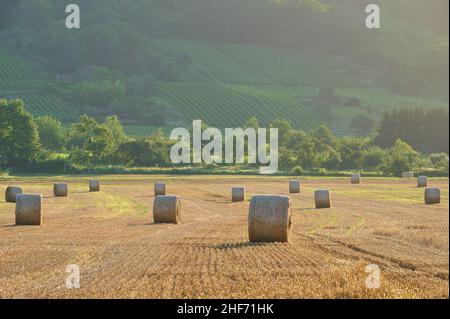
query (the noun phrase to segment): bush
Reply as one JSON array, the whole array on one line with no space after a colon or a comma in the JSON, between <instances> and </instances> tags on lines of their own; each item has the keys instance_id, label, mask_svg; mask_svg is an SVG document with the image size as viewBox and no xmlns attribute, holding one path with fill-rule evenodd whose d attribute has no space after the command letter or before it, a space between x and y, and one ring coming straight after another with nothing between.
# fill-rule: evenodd
<instances>
[{"instance_id":1,"label":"bush","mask_svg":"<svg viewBox=\"0 0 450 319\"><path fill-rule=\"evenodd\" d=\"M449 164L449 156L445 153L435 153L430 155L430 159L434 167L438 168L439 169L444 169L448 170Z\"/></svg>"},{"instance_id":2,"label":"bush","mask_svg":"<svg viewBox=\"0 0 450 319\"><path fill-rule=\"evenodd\" d=\"M303 168L300 166L299 165L295 166L294 168L292 168L291 172L295 175L302 175L304 172Z\"/></svg>"},{"instance_id":3,"label":"bush","mask_svg":"<svg viewBox=\"0 0 450 319\"><path fill-rule=\"evenodd\" d=\"M101 81L85 81L77 85L72 88L76 101L84 106L109 106L113 101L122 100L125 94L126 90L124 84L118 80L116 81L103 80Z\"/></svg>"},{"instance_id":4,"label":"bush","mask_svg":"<svg viewBox=\"0 0 450 319\"><path fill-rule=\"evenodd\" d=\"M365 114L359 114L354 116L351 123L350 128L358 131L365 132L371 131L374 127L374 122L370 117Z\"/></svg>"},{"instance_id":5,"label":"bush","mask_svg":"<svg viewBox=\"0 0 450 319\"><path fill-rule=\"evenodd\" d=\"M409 145L401 140L397 140L392 148L388 152L388 156L383 166L383 173L390 174L396 176L401 176L402 172L409 171L413 170L417 163L419 159L419 154Z\"/></svg>"},{"instance_id":6,"label":"bush","mask_svg":"<svg viewBox=\"0 0 450 319\"><path fill-rule=\"evenodd\" d=\"M362 167L365 169L376 169L380 167L386 159L386 152L379 147L372 147L362 152L364 153L363 154Z\"/></svg>"},{"instance_id":7,"label":"bush","mask_svg":"<svg viewBox=\"0 0 450 319\"><path fill-rule=\"evenodd\" d=\"M39 162L28 164L21 169L21 171L29 173L36 173L57 174L66 174L71 172L75 169L73 165L67 160L63 159L53 159L51 160L41 161Z\"/></svg>"}]
</instances>

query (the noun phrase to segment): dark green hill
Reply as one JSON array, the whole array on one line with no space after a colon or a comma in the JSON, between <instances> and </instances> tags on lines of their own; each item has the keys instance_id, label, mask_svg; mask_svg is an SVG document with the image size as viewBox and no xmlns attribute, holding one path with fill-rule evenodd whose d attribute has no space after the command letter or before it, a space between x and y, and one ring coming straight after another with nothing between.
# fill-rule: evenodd
<instances>
[{"instance_id":1,"label":"dark green hill","mask_svg":"<svg viewBox=\"0 0 450 319\"><path fill-rule=\"evenodd\" d=\"M337 131L346 133L352 126L355 118L365 118L374 123L380 119L384 111L401 107L448 108L448 31L441 22L449 17L442 11L449 6L445 0L412 1L402 10L404 2L377 1L382 7L382 29L368 31L364 25L366 1L308 0L285 1L281 0L144 0L140 1L106 0L78 0L82 13L82 30L67 30L64 26L64 0L14 1L5 0L0 15L0 97L23 97L29 110L35 114L51 114L67 122L73 121L78 115L86 113L99 118L116 113L132 132L147 132L149 127L187 125L194 119L201 119L214 126L231 127L240 125L251 116L256 116L264 126L277 117L286 118L297 128L308 130L324 122ZM360 129L367 134L370 127Z\"/></svg>"}]
</instances>

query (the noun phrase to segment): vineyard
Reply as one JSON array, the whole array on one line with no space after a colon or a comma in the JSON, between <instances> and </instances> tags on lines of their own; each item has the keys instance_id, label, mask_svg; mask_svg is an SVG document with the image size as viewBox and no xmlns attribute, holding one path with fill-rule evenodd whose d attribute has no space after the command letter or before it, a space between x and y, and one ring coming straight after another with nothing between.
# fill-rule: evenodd
<instances>
[{"instance_id":1,"label":"vineyard","mask_svg":"<svg viewBox=\"0 0 450 319\"><path fill-rule=\"evenodd\" d=\"M294 125L303 129L307 130L318 125L319 121L303 106L301 102L281 92L267 90L241 85L228 85L197 83L162 83L159 88L160 93L166 98L169 103L175 106L180 113L188 120L200 119L212 126L223 127L239 127L246 121L253 116L257 118L262 125L267 125L282 113L291 115L290 118Z\"/></svg>"},{"instance_id":2,"label":"vineyard","mask_svg":"<svg viewBox=\"0 0 450 319\"><path fill-rule=\"evenodd\" d=\"M358 114L368 114L373 120L379 120L385 111L400 107L447 107L444 102L399 95L384 88L376 88L364 67L340 56L302 50L277 49L233 44L218 44L192 41L155 39L150 41L151 45L163 55L175 57L185 54L189 55L190 63L184 63L177 68L177 82L159 82L155 100L159 100L175 109L179 116L172 118L166 118L166 122L176 125L188 124L195 119L201 119L211 126L222 127L233 127L240 126L252 116L256 117L262 125L266 126L277 117L287 118L298 129L308 130L315 127L321 123L314 108L314 99L323 87L334 87L336 94L342 98L358 98L361 102L361 106L356 108L343 105L333 106L334 121L328 125L338 131L348 130L354 116ZM5 45L0 43L0 97L13 98L23 98L29 111L36 115L50 114L67 123L77 120L79 112L76 108L71 108L62 98L48 92L48 88L55 87L57 83L42 75L28 62L14 55ZM133 135L147 135L155 129L141 125L136 127L128 126L127 130Z\"/></svg>"},{"instance_id":3,"label":"vineyard","mask_svg":"<svg viewBox=\"0 0 450 319\"><path fill-rule=\"evenodd\" d=\"M184 52L190 55L193 63L180 72L180 81L185 82L189 81L208 82L213 81L227 83L235 83L251 85L279 85L302 86L313 86L318 87L339 85L352 86L371 83L370 79L364 80L366 72L364 68L342 57L303 50L295 50L268 48L231 44L218 44L199 42L175 40L153 40L153 45L162 53L168 55L174 55Z\"/></svg>"},{"instance_id":4,"label":"vineyard","mask_svg":"<svg viewBox=\"0 0 450 319\"><path fill-rule=\"evenodd\" d=\"M77 112L71 108L59 98L46 92L46 88L56 85L56 83L47 79L42 75L27 61L16 56L0 42L0 98L22 98L25 103L26 109L35 115L52 115L64 122L71 122L77 119Z\"/></svg>"},{"instance_id":5,"label":"vineyard","mask_svg":"<svg viewBox=\"0 0 450 319\"><path fill-rule=\"evenodd\" d=\"M275 81L258 70L249 67L238 62L233 58L217 50L214 45L202 42L185 41L177 40L154 40L153 44L160 52L166 55L175 55L181 53L188 53L192 59L192 63L185 66L185 68L178 73L179 80L183 82L192 82L190 81L203 82L236 83L247 84L273 84Z\"/></svg>"},{"instance_id":6,"label":"vineyard","mask_svg":"<svg viewBox=\"0 0 450 319\"><path fill-rule=\"evenodd\" d=\"M227 44L211 45L218 51L231 58L238 63L252 69L257 70L278 84L301 87L306 86L324 87L325 86L336 86L336 82L341 86L353 86L372 83L370 79L366 79L368 72L361 66L342 57L328 54L303 50L294 50L256 47L252 46Z\"/></svg>"},{"instance_id":7,"label":"vineyard","mask_svg":"<svg viewBox=\"0 0 450 319\"><path fill-rule=\"evenodd\" d=\"M340 56L302 50L268 48L231 44L221 44L176 40L153 40L151 44L163 54L175 56L181 53L188 53L192 61L179 70L178 82L159 83L160 98L176 108L188 123L193 119L202 119L210 125L225 127L240 125L254 115L262 125L268 125L274 118L281 117L289 119L295 127L306 130L316 126L320 123L311 101L319 94L320 89L328 86L336 88L336 94L343 99L356 98L362 102L359 108L338 105L333 108L334 119L332 128L339 131L348 129L354 116L358 114L367 114L375 120L379 120L385 111L401 107L447 107L443 102L423 99L395 94L384 88L377 88L367 74L371 74L362 66Z\"/></svg>"}]
</instances>

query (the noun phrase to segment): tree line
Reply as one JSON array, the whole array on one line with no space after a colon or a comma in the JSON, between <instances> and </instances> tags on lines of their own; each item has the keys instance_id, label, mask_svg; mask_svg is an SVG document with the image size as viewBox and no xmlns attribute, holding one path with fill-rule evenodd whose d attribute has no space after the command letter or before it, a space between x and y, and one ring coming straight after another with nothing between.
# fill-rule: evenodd
<instances>
[{"instance_id":1,"label":"tree line","mask_svg":"<svg viewBox=\"0 0 450 319\"><path fill-rule=\"evenodd\" d=\"M49 116L34 117L25 111L23 100L0 100L0 167L4 170L13 168L26 170L32 164L40 163L41 167L55 165L54 169L63 165L76 165L89 168L104 165L115 165L125 167L174 167L169 158L170 150L174 143L164 131L158 130L148 137L132 137L127 135L117 117L108 117L102 122L98 122L94 118L84 115L75 123L66 128L56 118ZM400 175L403 171L416 170L437 170L448 174L449 154L442 151L430 154L420 153L400 138L393 139L391 144L377 145L377 139L390 122L386 120L379 126L383 129L377 135L369 137L336 137L328 127L322 125L309 132L294 130L286 119L275 119L269 126L279 129L279 161L281 172L299 174L314 172L327 172L357 170L374 171L389 175ZM243 128L259 128L258 118L252 117L243 124ZM418 112L412 114L423 114Z\"/></svg>"}]
</instances>

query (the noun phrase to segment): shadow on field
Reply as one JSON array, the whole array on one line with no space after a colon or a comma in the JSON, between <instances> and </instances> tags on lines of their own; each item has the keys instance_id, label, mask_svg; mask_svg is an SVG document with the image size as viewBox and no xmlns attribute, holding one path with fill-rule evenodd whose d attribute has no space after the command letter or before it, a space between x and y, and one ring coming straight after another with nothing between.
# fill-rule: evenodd
<instances>
[{"instance_id":1,"label":"shadow on field","mask_svg":"<svg viewBox=\"0 0 450 319\"><path fill-rule=\"evenodd\" d=\"M2 225L1 228L10 228L19 227L17 225L13 224L9 224L7 225Z\"/></svg>"},{"instance_id":2,"label":"shadow on field","mask_svg":"<svg viewBox=\"0 0 450 319\"><path fill-rule=\"evenodd\" d=\"M175 224L167 223L156 223L150 222L148 223L132 224L128 224L127 227L131 227L144 226L155 226L168 225L172 225L176 226Z\"/></svg>"},{"instance_id":3,"label":"shadow on field","mask_svg":"<svg viewBox=\"0 0 450 319\"><path fill-rule=\"evenodd\" d=\"M39 225L21 225L11 224L7 224L9 225L4 225L0 226L2 228L22 228L33 229L37 229L41 226Z\"/></svg>"},{"instance_id":4,"label":"shadow on field","mask_svg":"<svg viewBox=\"0 0 450 319\"><path fill-rule=\"evenodd\" d=\"M229 203L231 204L232 202L228 200L223 200L207 199L203 199L204 202L209 202L220 203L225 204Z\"/></svg>"},{"instance_id":5,"label":"shadow on field","mask_svg":"<svg viewBox=\"0 0 450 319\"><path fill-rule=\"evenodd\" d=\"M293 209L300 212L305 211L313 211L317 209L314 207L310 207L306 208L301 208Z\"/></svg>"},{"instance_id":6,"label":"shadow on field","mask_svg":"<svg viewBox=\"0 0 450 319\"><path fill-rule=\"evenodd\" d=\"M219 249L221 250L236 249L251 247L267 246L271 246L281 244L285 245L287 243L283 243L263 242L253 242L245 241L243 242L232 243L214 244L210 244L202 245L202 246L210 248Z\"/></svg>"}]
</instances>

